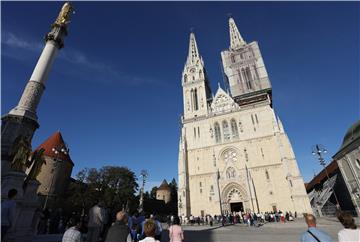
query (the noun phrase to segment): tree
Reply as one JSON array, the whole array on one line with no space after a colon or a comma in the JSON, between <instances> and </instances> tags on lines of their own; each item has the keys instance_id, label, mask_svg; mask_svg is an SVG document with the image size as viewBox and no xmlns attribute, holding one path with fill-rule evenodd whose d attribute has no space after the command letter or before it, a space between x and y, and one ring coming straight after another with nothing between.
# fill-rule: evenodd
<instances>
[{"instance_id":1,"label":"tree","mask_svg":"<svg viewBox=\"0 0 360 242\"><path fill-rule=\"evenodd\" d=\"M80 171L76 176L78 182L85 185L76 188L77 191L72 193L67 200L75 207L79 209L79 207L87 212L89 208L99 201L103 201L112 216L118 211L124 209L128 209L128 212L134 212L138 206L138 200L135 195L138 189L137 179L134 172L125 167L109 166L105 166L99 169L91 168L90 169L86 168Z\"/></svg>"},{"instance_id":2,"label":"tree","mask_svg":"<svg viewBox=\"0 0 360 242\"><path fill-rule=\"evenodd\" d=\"M177 184L175 178L173 178L171 182L170 181L169 186L171 190L171 199L169 203L168 204L168 208L170 213L173 214L177 214L178 212L178 197L177 193L178 189Z\"/></svg>"},{"instance_id":3,"label":"tree","mask_svg":"<svg viewBox=\"0 0 360 242\"><path fill-rule=\"evenodd\" d=\"M156 197L157 187L155 186L151 189L150 194L150 198L152 199L156 199Z\"/></svg>"}]
</instances>

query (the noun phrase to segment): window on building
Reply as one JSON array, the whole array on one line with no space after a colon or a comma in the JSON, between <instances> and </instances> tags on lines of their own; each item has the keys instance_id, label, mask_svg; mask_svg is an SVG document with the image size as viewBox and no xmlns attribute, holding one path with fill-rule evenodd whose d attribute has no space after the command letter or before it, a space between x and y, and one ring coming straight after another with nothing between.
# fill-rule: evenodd
<instances>
[{"instance_id":1,"label":"window on building","mask_svg":"<svg viewBox=\"0 0 360 242\"><path fill-rule=\"evenodd\" d=\"M255 65L253 65L253 67L257 81L258 80L260 79L259 76L257 69Z\"/></svg>"},{"instance_id":2,"label":"window on building","mask_svg":"<svg viewBox=\"0 0 360 242\"><path fill-rule=\"evenodd\" d=\"M356 159L356 164L360 170L360 160L358 159Z\"/></svg>"},{"instance_id":3,"label":"window on building","mask_svg":"<svg viewBox=\"0 0 360 242\"><path fill-rule=\"evenodd\" d=\"M242 67L241 71L243 79L246 85L247 89L249 89L247 77L244 69Z\"/></svg>"},{"instance_id":4,"label":"window on building","mask_svg":"<svg viewBox=\"0 0 360 242\"><path fill-rule=\"evenodd\" d=\"M199 186L202 187L202 182L201 183L200 181Z\"/></svg>"},{"instance_id":5,"label":"window on building","mask_svg":"<svg viewBox=\"0 0 360 242\"><path fill-rule=\"evenodd\" d=\"M248 161L248 154L246 148L244 148L244 156L246 161Z\"/></svg>"},{"instance_id":6,"label":"window on building","mask_svg":"<svg viewBox=\"0 0 360 242\"><path fill-rule=\"evenodd\" d=\"M269 180L270 179L269 174L267 169L265 172L266 179Z\"/></svg>"},{"instance_id":7,"label":"window on building","mask_svg":"<svg viewBox=\"0 0 360 242\"><path fill-rule=\"evenodd\" d=\"M231 59L232 63L235 63L235 55L231 55Z\"/></svg>"},{"instance_id":8,"label":"window on building","mask_svg":"<svg viewBox=\"0 0 360 242\"><path fill-rule=\"evenodd\" d=\"M212 184L210 187L210 192L214 192L214 188Z\"/></svg>"},{"instance_id":9,"label":"window on building","mask_svg":"<svg viewBox=\"0 0 360 242\"><path fill-rule=\"evenodd\" d=\"M200 139L200 128L198 126L198 136Z\"/></svg>"},{"instance_id":10,"label":"window on building","mask_svg":"<svg viewBox=\"0 0 360 242\"><path fill-rule=\"evenodd\" d=\"M231 122L231 129L233 138L235 138L235 139L239 137L239 135L237 125L235 119L232 119Z\"/></svg>"},{"instance_id":11,"label":"window on building","mask_svg":"<svg viewBox=\"0 0 360 242\"><path fill-rule=\"evenodd\" d=\"M202 189L200 187L200 193L202 193Z\"/></svg>"},{"instance_id":12,"label":"window on building","mask_svg":"<svg viewBox=\"0 0 360 242\"><path fill-rule=\"evenodd\" d=\"M215 139L217 143L221 142L221 134L219 122L218 124L217 121L214 125L215 137Z\"/></svg>"},{"instance_id":13,"label":"window on building","mask_svg":"<svg viewBox=\"0 0 360 242\"><path fill-rule=\"evenodd\" d=\"M193 95L194 91L192 88L190 91L190 103L191 101L190 105L191 103L190 107L191 105L191 111L193 111L194 107L194 93Z\"/></svg>"},{"instance_id":14,"label":"window on building","mask_svg":"<svg viewBox=\"0 0 360 242\"><path fill-rule=\"evenodd\" d=\"M187 81L187 75L185 73L184 78L184 83L188 82Z\"/></svg>"},{"instance_id":15,"label":"window on building","mask_svg":"<svg viewBox=\"0 0 360 242\"><path fill-rule=\"evenodd\" d=\"M212 201L212 197L210 195L209 197L209 201Z\"/></svg>"},{"instance_id":16,"label":"window on building","mask_svg":"<svg viewBox=\"0 0 360 242\"><path fill-rule=\"evenodd\" d=\"M224 140L229 140L230 138L230 132L229 128L228 123L225 119L222 123L223 132Z\"/></svg>"},{"instance_id":17,"label":"window on building","mask_svg":"<svg viewBox=\"0 0 360 242\"><path fill-rule=\"evenodd\" d=\"M264 149L260 148L261 154L263 159L264 159L264 155L263 150Z\"/></svg>"},{"instance_id":18,"label":"window on building","mask_svg":"<svg viewBox=\"0 0 360 242\"><path fill-rule=\"evenodd\" d=\"M289 180L290 187L294 187L293 186L292 180L289 179Z\"/></svg>"},{"instance_id":19,"label":"window on building","mask_svg":"<svg viewBox=\"0 0 360 242\"><path fill-rule=\"evenodd\" d=\"M257 125L259 123L258 120L257 114L255 114L255 118Z\"/></svg>"},{"instance_id":20,"label":"window on building","mask_svg":"<svg viewBox=\"0 0 360 242\"><path fill-rule=\"evenodd\" d=\"M194 126L194 138L196 138L196 128Z\"/></svg>"},{"instance_id":21,"label":"window on building","mask_svg":"<svg viewBox=\"0 0 360 242\"><path fill-rule=\"evenodd\" d=\"M251 118L253 126L255 123L254 122L254 118L252 113L251 116Z\"/></svg>"},{"instance_id":22,"label":"window on building","mask_svg":"<svg viewBox=\"0 0 360 242\"><path fill-rule=\"evenodd\" d=\"M163 195L163 200L165 200L165 195Z\"/></svg>"},{"instance_id":23,"label":"window on building","mask_svg":"<svg viewBox=\"0 0 360 242\"><path fill-rule=\"evenodd\" d=\"M200 69L199 74L200 80L202 77L202 71Z\"/></svg>"},{"instance_id":24,"label":"window on building","mask_svg":"<svg viewBox=\"0 0 360 242\"><path fill-rule=\"evenodd\" d=\"M183 191L183 197L185 197L185 191Z\"/></svg>"},{"instance_id":25,"label":"window on building","mask_svg":"<svg viewBox=\"0 0 360 242\"><path fill-rule=\"evenodd\" d=\"M241 73L239 69L237 69L238 79L238 83L241 83L242 82L242 78Z\"/></svg>"},{"instance_id":26,"label":"window on building","mask_svg":"<svg viewBox=\"0 0 360 242\"><path fill-rule=\"evenodd\" d=\"M194 110L198 110L198 99L197 90L195 87L194 94Z\"/></svg>"},{"instance_id":27,"label":"window on building","mask_svg":"<svg viewBox=\"0 0 360 242\"><path fill-rule=\"evenodd\" d=\"M251 85L252 80L250 68L248 67L246 67L245 72L246 73L246 77L247 85L248 89L252 89L252 83Z\"/></svg>"}]
</instances>

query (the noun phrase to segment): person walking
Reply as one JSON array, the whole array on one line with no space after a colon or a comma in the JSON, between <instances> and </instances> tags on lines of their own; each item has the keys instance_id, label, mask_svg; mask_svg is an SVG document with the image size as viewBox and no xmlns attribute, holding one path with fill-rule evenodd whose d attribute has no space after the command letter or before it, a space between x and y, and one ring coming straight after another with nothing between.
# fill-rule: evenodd
<instances>
[{"instance_id":1,"label":"person walking","mask_svg":"<svg viewBox=\"0 0 360 242\"><path fill-rule=\"evenodd\" d=\"M65 232L62 239L62 242L83 242L82 236L80 231L81 229L81 223L79 218L71 218L69 222L69 226L70 226Z\"/></svg>"},{"instance_id":2,"label":"person walking","mask_svg":"<svg viewBox=\"0 0 360 242\"><path fill-rule=\"evenodd\" d=\"M308 227L308 230L301 235L301 242L331 242L333 241L329 234L316 228L316 219L314 215L310 214L304 214L305 221Z\"/></svg>"},{"instance_id":3,"label":"person walking","mask_svg":"<svg viewBox=\"0 0 360 242\"><path fill-rule=\"evenodd\" d=\"M340 222L344 227L344 229L340 230L338 233L338 238L339 242L360 242L360 231L357 227L353 218L349 213L344 212L340 212L337 216Z\"/></svg>"},{"instance_id":4,"label":"person walking","mask_svg":"<svg viewBox=\"0 0 360 242\"><path fill-rule=\"evenodd\" d=\"M130 230L127 225L128 221L128 217L125 212L121 211L116 214L116 220L114 224L109 228L105 241L106 242L132 242L132 238L130 232Z\"/></svg>"},{"instance_id":5,"label":"person walking","mask_svg":"<svg viewBox=\"0 0 360 242\"><path fill-rule=\"evenodd\" d=\"M15 223L16 209L16 204L15 200L14 200L17 194L17 190L15 189L10 189L8 192L8 199L2 202L1 205L1 240L3 240L9 229L13 227Z\"/></svg>"},{"instance_id":6,"label":"person walking","mask_svg":"<svg viewBox=\"0 0 360 242\"><path fill-rule=\"evenodd\" d=\"M181 226L180 225L180 221L179 217L175 216L173 221L173 225L169 227L169 234L170 242L182 242L184 239L184 234Z\"/></svg>"},{"instance_id":7,"label":"person walking","mask_svg":"<svg viewBox=\"0 0 360 242\"><path fill-rule=\"evenodd\" d=\"M88 229L87 238L87 242L98 242L103 225L105 221L105 212L104 210L101 202L99 202L91 208L90 207L89 214Z\"/></svg>"},{"instance_id":8,"label":"person walking","mask_svg":"<svg viewBox=\"0 0 360 242\"><path fill-rule=\"evenodd\" d=\"M144 232L146 237L143 239L138 242L160 242L159 240L155 240L155 236L156 226L155 222L151 219L147 219L145 223L144 224Z\"/></svg>"}]
</instances>

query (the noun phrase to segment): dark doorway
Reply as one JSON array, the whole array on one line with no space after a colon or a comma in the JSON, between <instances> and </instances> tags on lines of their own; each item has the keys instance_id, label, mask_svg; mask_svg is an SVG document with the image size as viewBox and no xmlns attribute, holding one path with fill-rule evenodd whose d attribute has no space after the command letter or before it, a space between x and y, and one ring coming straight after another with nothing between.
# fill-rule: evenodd
<instances>
[{"instance_id":1,"label":"dark doorway","mask_svg":"<svg viewBox=\"0 0 360 242\"><path fill-rule=\"evenodd\" d=\"M243 205L243 203L241 202L237 202L239 203L230 203L231 211L232 212L244 212Z\"/></svg>"}]
</instances>

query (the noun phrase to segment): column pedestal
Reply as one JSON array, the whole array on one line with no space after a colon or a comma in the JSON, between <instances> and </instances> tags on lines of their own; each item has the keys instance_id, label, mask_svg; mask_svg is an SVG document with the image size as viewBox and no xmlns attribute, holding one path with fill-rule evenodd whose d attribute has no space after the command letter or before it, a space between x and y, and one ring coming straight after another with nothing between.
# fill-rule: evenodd
<instances>
[{"instance_id":1,"label":"column pedestal","mask_svg":"<svg viewBox=\"0 0 360 242\"><path fill-rule=\"evenodd\" d=\"M40 205L38 201L37 190L40 184L37 180L32 180L27 183L26 187L24 187L24 181L26 174L22 172L14 172L10 171L2 177L2 182L1 186L2 190L2 197L6 197L9 190L14 188L18 191L17 195L15 199L16 203L16 210L15 223L12 229L9 230L3 242L28 242L32 241L36 229L33 225L33 219L35 211Z\"/></svg>"}]
</instances>

